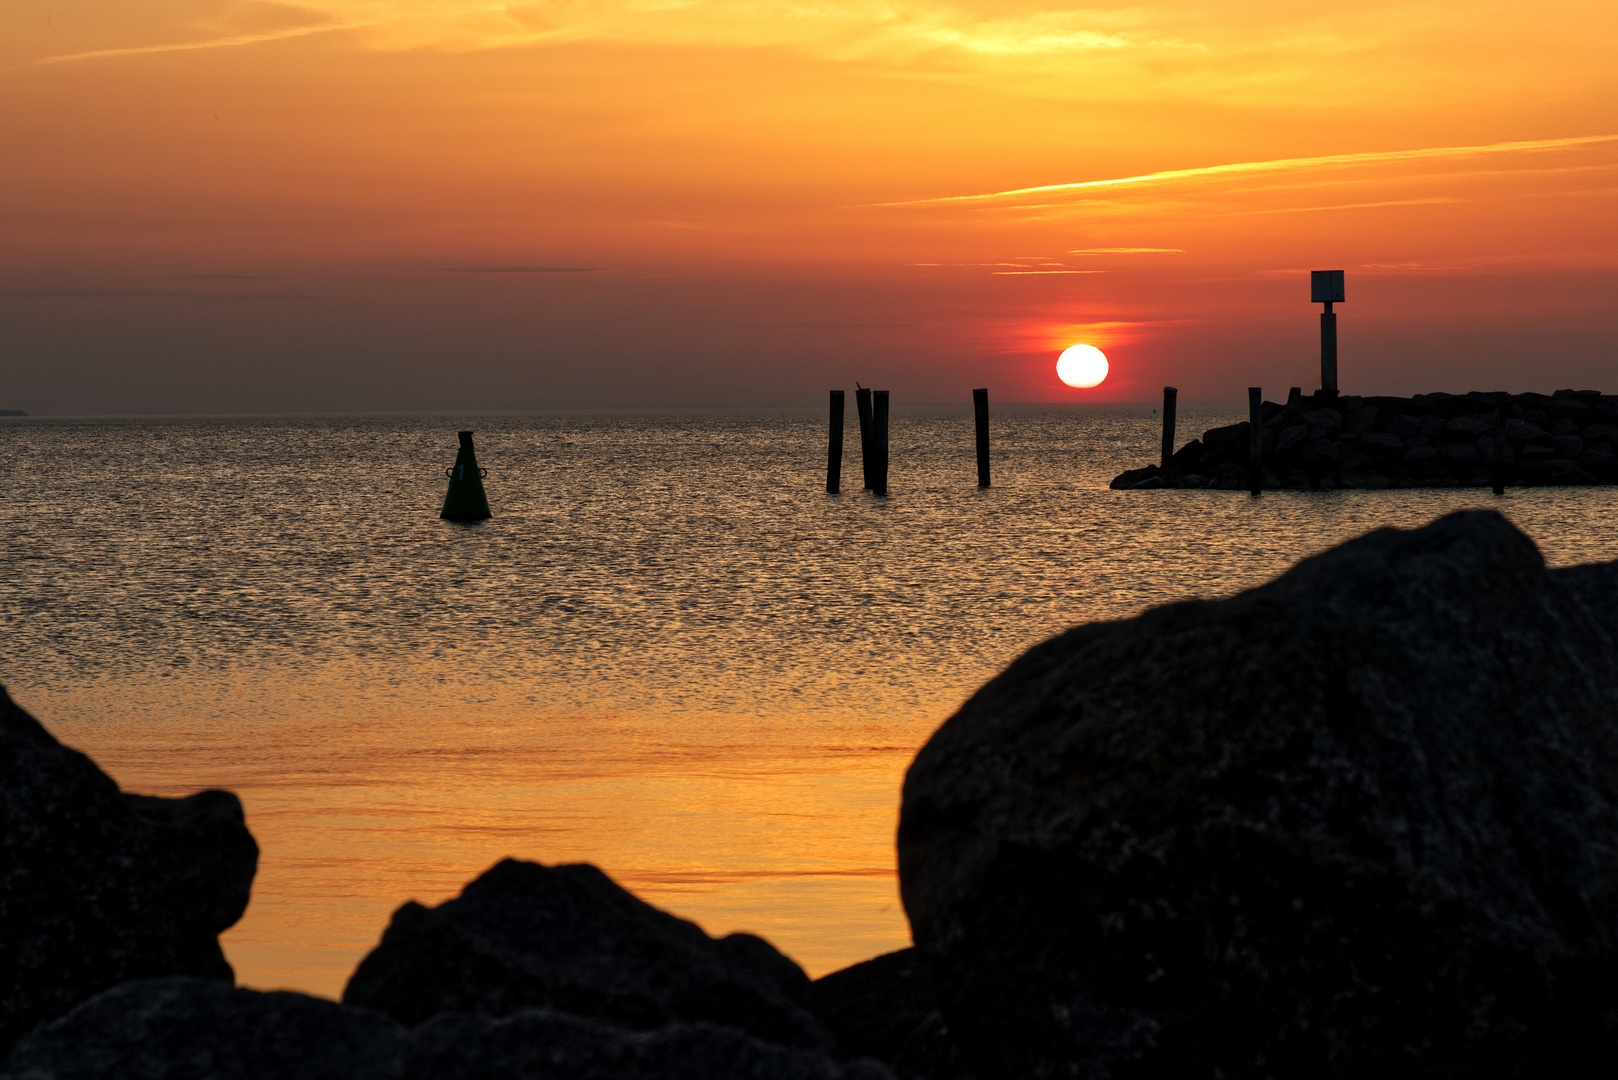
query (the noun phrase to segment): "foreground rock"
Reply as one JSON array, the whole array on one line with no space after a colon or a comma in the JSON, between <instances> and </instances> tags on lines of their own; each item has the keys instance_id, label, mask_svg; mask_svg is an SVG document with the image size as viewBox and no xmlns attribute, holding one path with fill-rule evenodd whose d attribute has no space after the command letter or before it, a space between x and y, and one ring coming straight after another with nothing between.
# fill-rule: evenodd
<instances>
[{"instance_id":1,"label":"foreground rock","mask_svg":"<svg viewBox=\"0 0 1618 1080\"><path fill-rule=\"evenodd\" d=\"M848 1058L868 1057L886 1064L900 1080L972 1080L972 1076L951 1041L939 1011L930 975L913 947L888 953L826 975L813 983L813 999L816 1012L835 1036L840 1054Z\"/></svg>"},{"instance_id":2,"label":"foreground rock","mask_svg":"<svg viewBox=\"0 0 1618 1080\"><path fill-rule=\"evenodd\" d=\"M245 911L258 851L234 794L211 790L179 800L125 794L87 757L63 746L0 689L0 1055L36 1023L61 1015L81 1001L125 979L175 974L233 979L216 938Z\"/></svg>"},{"instance_id":3,"label":"foreground rock","mask_svg":"<svg viewBox=\"0 0 1618 1080\"><path fill-rule=\"evenodd\" d=\"M799 967L759 937L740 933L715 941L694 924L647 905L589 864L548 867L506 859L467 886L460 896L432 910L411 901L397 911L379 946L362 961L344 992L344 1003L387 1013L408 1026L443 1012L460 1011L499 1016L527 1007L544 1007L633 1029L649 1029L676 1022L707 1022L724 1025L785 1046L830 1049L833 1040L809 1010L810 982Z\"/></svg>"},{"instance_id":4,"label":"foreground rock","mask_svg":"<svg viewBox=\"0 0 1618 1080\"><path fill-rule=\"evenodd\" d=\"M2 1080L378 1080L870 1080L892 1080L884 1068L871 1062L840 1066L823 1053L783 1047L709 1024L676 1025L641 1034L546 1010L521 1010L503 1019L464 1013L443 1014L410 1031L384 1015L293 993L259 993L208 980L171 978L128 982L89 1001L69 1015L28 1035L0 1070Z\"/></svg>"},{"instance_id":5,"label":"foreground rock","mask_svg":"<svg viewBox=\"0 0 1618 1080\"><path fill-rule=\"evenodd\" d=\"M1081 626L1030 651L976 694L921 750L906 779L898 845L904 902L954 1040L985 1076L1054 1077L1546 1076L1611 1074L1618 1066L1618 669L1614 641L1590 613L1613 588L1613 566L1548 574L1531 542L1496 514L1470 511L1413 531L1380 530L1302 563L1274 582L1224 601L1172 604L1128 621Z\"/></svg>"},{"instance_id":6,"label":"foreground rock","mask_svg":"<svg viewBox=\"0 0 1618 1080\"><path fill-rule=\"evenodd\" d=\"M1487 393L1417 395L1411 398L1316 395L1261 405L1262 484L1266 488L1389 488L1483 486L1491 484L1497 453L1503 453L1504 483L1514 485L1618 483L1618 397L1592 391L1561 390L1552 395ZM1250 423L1244 422L1211 430L1177 450L1165 469L1153 464L1123 472L1110 483L1114 489L1219 488L1248 490L1253 478ZM1497 445L1497 404L1506 401L1503 447Z\"/></svg>"}]
</instances>

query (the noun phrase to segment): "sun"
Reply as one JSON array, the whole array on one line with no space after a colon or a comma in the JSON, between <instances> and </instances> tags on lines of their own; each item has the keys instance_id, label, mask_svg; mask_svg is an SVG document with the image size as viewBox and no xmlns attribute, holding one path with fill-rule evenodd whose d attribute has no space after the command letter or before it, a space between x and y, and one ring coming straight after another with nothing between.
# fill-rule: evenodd
<instances>
[{"instance_id":1,"label":"sun","mask_svg":"<svg viewBox=\"0 0 1618 1080\"><path fill-rule=\"evenodd\" d=\"M1091 388L1099 385L1107 378L1109 371L1109 362L1101 350L1089 344L1076 344L1064 350L1057 361L1056 370L1061 381L1074 388Z\"/></svg>"}]
</instances>

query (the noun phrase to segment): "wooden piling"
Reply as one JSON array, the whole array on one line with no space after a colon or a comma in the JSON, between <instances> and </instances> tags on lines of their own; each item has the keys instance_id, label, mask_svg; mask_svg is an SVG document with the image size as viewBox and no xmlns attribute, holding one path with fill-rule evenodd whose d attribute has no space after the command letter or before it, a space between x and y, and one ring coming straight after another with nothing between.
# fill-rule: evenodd
<instances>
[{"instance_id":1,"label":"wooden piling","mask_svg":"<svg viewBox=\"0 0 1618 1080\"><path fill-rule=\"evenodd\" d=\"M871 397L872 391L868 388L861 388L856 389L856 406L860 428L862 485L864 490L872 490L873 466L873 457L871 443L872 409Z\"/></svg>"},{"instance_id":2,"label":"wooden piling","mask_svg":"<svg viewBox=\"0 0 1618 1080\"><path fill-rule=\"evenodd\" d=\"M1250 458L1252 470L1251 494L1255 496L1260 493L1262 485L1262 388L1251 386L1248 390L1250 417Z\"/></svg>"},{"instance_id":3,"label":"wooden piling","mask_svg":"<svg viewBox=\"0 0 1618 1080\"><path fill-rule=\"evenodd\" d=\"M1506 434L1507 414L1507 403L1509 395L1502 393L1497 397L1495 410L1494 449L1492 468L1493 493L1497 496L1504 495L1506 460L1509 445Z\"/></svg>"},{"instance_id":4,"label":"wooden piling","mask_svg":"<svg viewBox=\"0 0 1618 1080\"><path fill-rule=\"evenodd\" d=\"M828 454L826 480L826 492L834 494L839 493L840 486L843 445L845 405L845 390L830 390L830 408L828 442Z\"/></svg>"},{"instance_id":5,"label":"wooden piling","mask_svg":"<svg viewBox=\"0 0 1618 1080\"><path fill-rule=\"evenodd\" d=\"M978 485L981 489L991 487L990 472L990 447L988 417L988 392L986 388L972 390L975 416Z\"/></svg>"},{"instance_id":6,"label":"wooden piling","mask_svg":"<svg viewBox=\"0 0 1618 1080\"><path fill-rule=\"evenodd\" d=\"M889 390L872 391L871 444L872 448L873 470L871 489L875 495L886 496L888 492Z\"/></svg>"},{"instance_id":7,"label":"wooden piling","mask_svg":"<svg viewBox=\"0 0 1618 1080\"><path fill-rule=\"evenodd\" d=\"M1163 420L1160 461L1160 469L1167 470L1171 459L1175 451L1175 437L1177 398L1177 387L1165 386L1163 390Z\"/></svg>"}]
</instances>

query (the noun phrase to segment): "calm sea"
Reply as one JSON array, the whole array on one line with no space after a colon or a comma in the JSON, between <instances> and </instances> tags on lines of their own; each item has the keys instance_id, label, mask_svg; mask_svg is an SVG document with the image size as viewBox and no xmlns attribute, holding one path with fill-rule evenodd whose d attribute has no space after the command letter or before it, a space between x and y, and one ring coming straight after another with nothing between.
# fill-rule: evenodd
<instances>
[{"instance_id":1,"label":"calm sea","mask_svg":"<svg viewBox=\"0 0 1618 1080\"><path fill-rule=\"evenodd\" d=\"M92 754L126 789L171 795L217 785L238 791L264 853L250 911L224 941L242 983L334 995L402 901L439 902L499 857L594 861L642 896L718 932L759 931L817 974L907 943L891 854L899 784L910 755L965 696L1026 647L1075 622L1125 617L1169 599L1222 595L1265 580L1305 555L1379 525L1413 525L1462 506L1499 505L1559 564L1618 557L1613 489L1415 492L1109 492L1112 475L1156 458L1158 419L1148 407L996 407L992 489L977 490L969 407L895 410L890 498L860 494L852 428L842 496L824 494L825 426L820 410L247 418L18 419L0 421L0 454L10 479L0 509L0 679L63 740ZM436 518L459 429L474 429L495 518L469 527ZM1182 438L1239 417L1235 406L1182 408Z\"/></svg>"}]
</instances>

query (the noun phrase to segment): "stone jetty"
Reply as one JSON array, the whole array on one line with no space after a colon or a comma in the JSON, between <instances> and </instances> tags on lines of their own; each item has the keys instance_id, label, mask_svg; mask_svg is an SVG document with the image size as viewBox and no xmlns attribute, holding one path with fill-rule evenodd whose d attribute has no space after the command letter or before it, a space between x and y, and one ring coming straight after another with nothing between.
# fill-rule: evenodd
<instances>
[{"instance_id":1,"label":"stone jetty","mask_svg":"<svg viewBox=\"0 0 1618 1080\"><path fill-rule=\"evenodd\" d=\"M1497 463L1497 409L1502 397L1506 401L1502 475L1507 486L1618 484L1618 397L1591 390L1559 390L1555 394L1475 392L1459 395L1435 393L1398 397L1317 394L1262 404L1261 488L1274 489L1400 488L1490 486ZM1175 452L1165 468L1154 465L1128 470L1111 481L1113 489L1204 488L1247 490L1252 487L1251 428L1247 421L1207 431Z\"/></svg>"}]
</instances>

